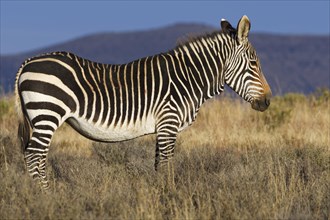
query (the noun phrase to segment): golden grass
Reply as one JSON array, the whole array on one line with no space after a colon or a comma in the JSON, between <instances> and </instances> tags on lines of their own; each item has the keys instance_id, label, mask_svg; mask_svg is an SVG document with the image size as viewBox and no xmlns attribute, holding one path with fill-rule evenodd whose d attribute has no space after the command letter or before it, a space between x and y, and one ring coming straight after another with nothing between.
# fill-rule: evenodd
<instances>
[{"instance_id":1,"label":"golden grass","mask_svg":"<svg viewBox=\"0 0 330 220\"><path fill-rule=\"evenodd\" d=\"M290 94L283 97L275 97L269 110L263 113L253 111L248 104L225 97L207 102L203 107L195 123L189 128L179 134L173 165L173 180L153 170L155 143L155 136L151 135L125 142L109 144L93 142L79 135L67 125L60 128L56 133L51 146L48 161L48 169L51 182L51 194L41 194L38 185L26 174L21 151L16 139L17 125L13 98L1 98L0 103L0 219L26 219L82 219L214 219L329 219L330 207L330 133L330 108L329 91L325 90L318 95L307 97L297 94Z\"/></svg>"}]
</instances>

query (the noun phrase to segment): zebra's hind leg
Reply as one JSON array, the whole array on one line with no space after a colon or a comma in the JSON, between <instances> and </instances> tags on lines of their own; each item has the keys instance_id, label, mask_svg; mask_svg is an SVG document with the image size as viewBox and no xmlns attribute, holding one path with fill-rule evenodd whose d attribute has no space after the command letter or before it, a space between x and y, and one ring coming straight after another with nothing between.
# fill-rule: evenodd
<instances>
[{"instance_id":1,"label":"zebra's hind leg","mask_svg":"<svg viewBox=\"0 0 330 220\"><path fill-rule=\"evenodd\" d=\"M32 132L32 136L24 153L27 169L30 175L31 176L38 181L40 185L43 190L47 190L49 187L49 185L46 173L46 161L49 147L51 139L53 135L53 129L51 130L40 129L34 128Z\"/></svg>"}]
</instances>

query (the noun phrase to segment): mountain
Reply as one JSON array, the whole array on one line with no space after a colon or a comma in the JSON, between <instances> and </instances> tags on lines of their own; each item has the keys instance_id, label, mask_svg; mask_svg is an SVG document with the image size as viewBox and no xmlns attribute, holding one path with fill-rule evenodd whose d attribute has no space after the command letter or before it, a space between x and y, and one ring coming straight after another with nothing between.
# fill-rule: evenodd
<instances>
[{"instance_id":1,"label":"mountain","mask_svg":"<svg viewBox=\"0 0 330 220\"><path fill-rule=\"evenodd\" d=\"M330 52L329 48L330 40L330 36L300 36L260 34L255 34L251 36L251 41L255 47L260 58L263 71L275 94L281 94L291 92L298 92L307 94L312 92L319 87L325 87L330 88L330 74L329 70Z\"/></svg>"},{"instance_id":2,"label":"mountain","mask_svg":"<svg viewBox=\"0 0 330 220\"><path fill-rule=\"evenodd\" d=\"M69 51L88 59L100 62L117 64L131 61L138 58L164 52L174 48L177 43L190 36L194 36L198 34L212 31L216 28L198 24L176 24L169 26L151 30L119 33L99 33L79 38L66 42L37 50L19 54L11 55L2 55L0 63L0 85L6 93L13 91L15 76L18 69L23 61L28 58L43 53L55 51ZM290 92L301 92L307 94L314 91L317 87L330 87L329 82L329 62L330 58L329 51L329 36L303 36L283 35L256 33L251 32L250 40L256 49L259 55L264 73L272 89L274 94L282 94Z\"/></svg>"}]
</instances>

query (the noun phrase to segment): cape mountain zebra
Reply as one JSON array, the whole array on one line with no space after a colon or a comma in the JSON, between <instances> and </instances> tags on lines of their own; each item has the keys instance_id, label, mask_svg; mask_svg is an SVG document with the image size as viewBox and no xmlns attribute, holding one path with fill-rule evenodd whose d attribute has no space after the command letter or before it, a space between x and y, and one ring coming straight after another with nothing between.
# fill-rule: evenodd
<instances>
[{"instance_id":1,"label":"cape mountain zebra","mask_svg":"<svg viewBox=\"0 0 330 220\"><path fill-rule=\"evenodd\" d=\"M19 134L24 152L27 169L33 177L39 179L42 187L47 189L48 183L45 170L46 158L52 137L57 128L65 122L69 123L76 131L89 138L97 141L112 142L127 140L151 133L156 133L157 137L155 166L156 170L160 162L164 162L173 156L175 143L178 132L184 129L194 121L201 105L206 100L222 92L225 83L251 104L252 108L261 111L266 110L270 103L271 91L263 75L258 58L254 49L248 40L250 25L249 19L244 15L240 20L236 30L225 20L221 21L222 31L198 37L183 44L168 52L144 58L122 65L111 65L96 63L66 52L57 52L43 55L26 60L17 73L16 86L17 106L20 113L20 119ZM30 138L30 126L33 130Z\"/></svg>"}]
</instances>

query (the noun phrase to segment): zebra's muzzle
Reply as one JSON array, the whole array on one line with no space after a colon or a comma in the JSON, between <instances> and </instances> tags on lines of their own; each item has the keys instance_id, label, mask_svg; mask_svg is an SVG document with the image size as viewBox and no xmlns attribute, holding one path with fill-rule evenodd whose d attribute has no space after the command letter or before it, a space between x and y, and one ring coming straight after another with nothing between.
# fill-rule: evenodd
<instances>
[{"instance_id":1,"label":"zebra's muzzle","mask_svg":"<svg viewBox=\"0 0 330 220\"><path fill-rule=\"evenodd\" d=\"M270 103L270 98L266 96L267 97L263 97L258 99L254 99L251 103L252 108L255 110L263 112L264 111L269 107Z\"/></svg>"}]
</instances>

